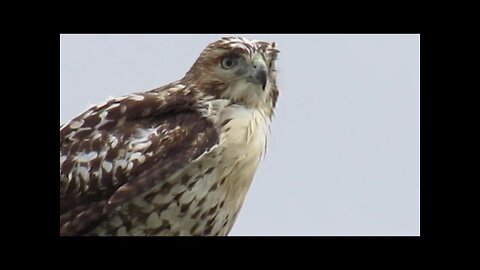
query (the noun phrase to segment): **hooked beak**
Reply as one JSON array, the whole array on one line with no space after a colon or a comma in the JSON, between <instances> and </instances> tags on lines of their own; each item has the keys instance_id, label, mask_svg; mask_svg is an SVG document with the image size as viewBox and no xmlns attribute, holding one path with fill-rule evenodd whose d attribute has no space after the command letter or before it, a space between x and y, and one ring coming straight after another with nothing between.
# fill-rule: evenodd
<instances>
[{"instance_id":1,"label":"hooked beak","mask_svg":"<svg viewBox=\"0 0 480 270\"><path fill-rule=\"evenodd\" d=\"M256 83L262 85L262 89L265 90L267 79L267 67L265 61L261 55L262 54L257 54L254 58L252 62L251 71L252 69L250 76L248 77L248 81Z\"/></svg>"}]
</instances>

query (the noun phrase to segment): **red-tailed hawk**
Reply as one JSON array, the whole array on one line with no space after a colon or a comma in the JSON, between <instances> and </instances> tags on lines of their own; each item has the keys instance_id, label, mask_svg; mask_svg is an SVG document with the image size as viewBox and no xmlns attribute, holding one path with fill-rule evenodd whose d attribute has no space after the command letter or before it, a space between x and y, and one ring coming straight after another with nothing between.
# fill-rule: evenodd
<instances>
[{"instance_id":1,"label":"red-tailed hawk","mask_svg":"<svg viewBox=\"0 0 480 270\"><path fill-rule=\"evenodd\" d=\"M116 98L92 107L60 128L60 235L227 235L231 229L242 205L260 160L266 149L270 123L278 96L276 81L275 60L278 52L274 43L247 40L243 38L227 37L211 43L201 54L184 77L180 80L152 90Z\"/></svg>"}]
</instances>

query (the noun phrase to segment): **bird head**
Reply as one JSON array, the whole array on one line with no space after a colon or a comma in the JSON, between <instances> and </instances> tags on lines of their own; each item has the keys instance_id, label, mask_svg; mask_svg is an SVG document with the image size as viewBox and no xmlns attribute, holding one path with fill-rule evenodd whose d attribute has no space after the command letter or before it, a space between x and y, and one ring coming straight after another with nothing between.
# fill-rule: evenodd
<instances>
[{"instance_id":1,"label":"bird head","mask_svg":"<svg viewBox=\"0 0 480 270\"><path fill-rule=\"evenodd\" d=\"M239 37L225 37L208 45L203 51L187 73L183 80L196 85L198 89L215 98L229 99L234 103L240 104L249 107L259 108L260 107L274 108L278 94L276 83L275 61L278 53L275 42L271 43L262 41L250 40Z\"/></svg>"}]
</instances>

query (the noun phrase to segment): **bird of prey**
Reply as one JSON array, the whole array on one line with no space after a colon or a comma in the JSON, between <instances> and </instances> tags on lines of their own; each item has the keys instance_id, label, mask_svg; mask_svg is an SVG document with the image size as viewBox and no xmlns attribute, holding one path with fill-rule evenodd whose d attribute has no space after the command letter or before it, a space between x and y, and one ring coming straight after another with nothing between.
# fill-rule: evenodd
<instances>
[{"instance_id":1,"label":"bird of prey","mask_svg":"<svg viewBox=\"0 0 480 270\"><path fill-rule=\"evenodd\" d=\"M274 42L256 41L238 37L225 37L208 44L182 79L155 89L114 98L90 108L60 127L60 235L131 236L193 236L228 235L240 210L259 163L266 150L267 138L278 95L276 80L275 62L278 51Z\"/></svg>"}]
</instances>

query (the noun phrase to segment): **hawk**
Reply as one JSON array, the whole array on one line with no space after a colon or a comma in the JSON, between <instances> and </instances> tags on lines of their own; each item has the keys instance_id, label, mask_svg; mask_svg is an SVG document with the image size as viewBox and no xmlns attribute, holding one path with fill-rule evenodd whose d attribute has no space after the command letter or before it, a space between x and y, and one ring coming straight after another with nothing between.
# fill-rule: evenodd
<instances>
[{"instance_id":1,"label":"hawk","mask_svg":"<svg viewBox=\"0 0 480 270\"><path fill-rule=\"evenodd\" d=\"M135 93L112 99L92 107L60 127L60 235L100 235L137 236L228 235L235 221L260 161L266 150L269 128L279 93L276 84L275 62L278 51L274 42L254 41L239 37L225 37L208 45L182 79L149 91Z\"/></svg>"}]
</instances>

